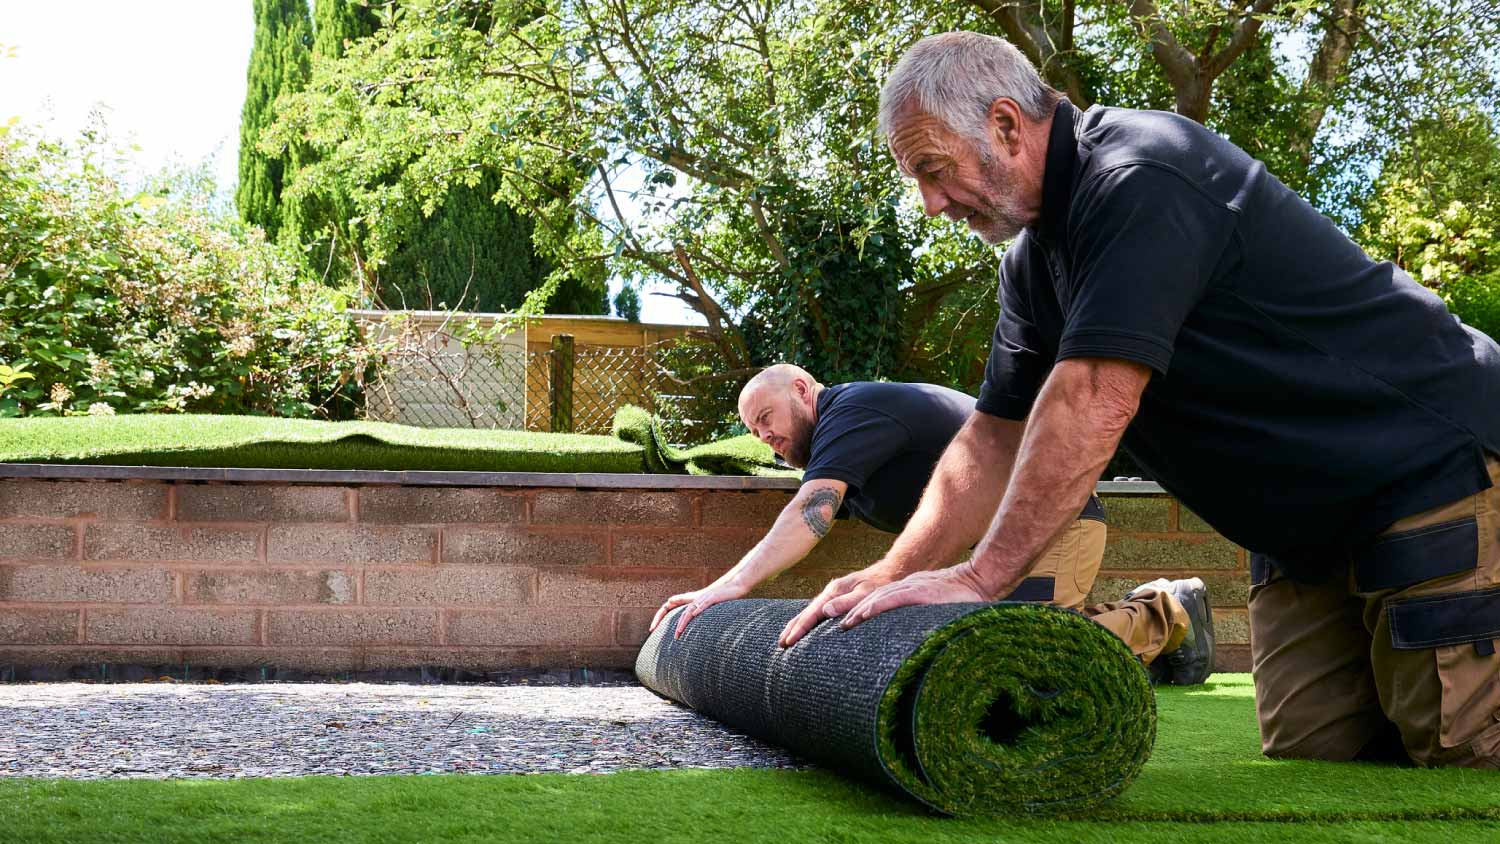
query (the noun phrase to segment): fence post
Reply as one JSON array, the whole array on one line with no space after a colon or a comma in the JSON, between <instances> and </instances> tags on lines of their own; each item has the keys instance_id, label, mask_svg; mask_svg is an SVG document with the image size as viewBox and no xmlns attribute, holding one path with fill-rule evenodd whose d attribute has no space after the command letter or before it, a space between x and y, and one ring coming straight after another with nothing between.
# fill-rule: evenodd
<instances>
[{"instance_id":1,"label":"fence post","mask_svg":"<svg viewBox=\"0 0 1500 844\"><path fill-rule=\"evenodd\" d=\"M567 334L554 334L551 340L551 374L549 388L550 416L550 431L555 432L574 432L573 405L574 347L574 336Z\"/></svg>"}]
</instances>

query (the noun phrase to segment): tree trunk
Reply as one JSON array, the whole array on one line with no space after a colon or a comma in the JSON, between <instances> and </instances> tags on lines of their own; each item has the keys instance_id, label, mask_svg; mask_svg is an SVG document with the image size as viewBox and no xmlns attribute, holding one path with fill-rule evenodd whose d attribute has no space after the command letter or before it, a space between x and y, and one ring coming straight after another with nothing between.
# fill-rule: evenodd
<instances>
[{"instance_id":1,"label":"tree trunk","mask_svg":"<svg viewBox=\"0 0 1500 844\"><path fill-rule=\"evenodd\" d=\"M1346 67L1363 30L1364 16L1360 0L1332 0L1323 38L1310 64L1302 86L1302 95L1308 105L1302 119L1299 133L1292 141L1292 145L1305 167L1310 166L1314 141L1338 86L1343 80Z\"/></svg>"}]
</instances>

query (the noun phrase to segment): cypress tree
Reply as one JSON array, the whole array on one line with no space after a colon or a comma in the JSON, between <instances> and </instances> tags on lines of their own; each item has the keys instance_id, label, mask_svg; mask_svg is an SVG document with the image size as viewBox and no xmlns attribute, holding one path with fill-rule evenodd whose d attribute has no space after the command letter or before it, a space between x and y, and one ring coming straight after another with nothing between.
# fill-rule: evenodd
<instances>
[{"instance_id":1,"label":"cypress tree","mask_svg":"<svg viewBox=\"0 0 1500 844\"><path fill-rule=\"evenodd\" d=\"M357 211L346 190L335 187L304 196L299 203L282 203L279 212L280 238L305 247L314 266L321 271L326 267L331 280L337 281L348 277L355 271L348 247L340 249L335 240L351 245L357 236L347 223ZM312 15L312 54L315 62L333 62L342 57L348 45L357 40L373 35L380 27L379 17L367 6L350 0L315 0ZM296 149L290 163L293 171L316 162L316 154L311 149ZM293 181L289 171L287 181Z\"/></svg>"},{"instance_id":2,"label":"cypress tree","mask_svg":"<svg viewBox=\"0 0 1500 844\"><path fill-rule=\"evenodd\" d=\"M503 313L515 309L550 272L551 267L535 253L531 239L533 221L492 199L499 186L498 176L490 174L474 186L454 185L432 216L413 224L403 243L382 268L382 296L388 307L438 307ZM607 292L570 278L555 291L546 309L549 313L607 314L608 310Z\"/></svg>"},{"instance_id":3,"label":"cypress tree","mask_svg":"<svg viewBox=\"0 0 1500 844\"><path fill-rule=\"evenodd\" d=\"M275 156L264 155L257 147L262 131L274 121L274 102L279 94L300 90L309 79L312 38L311 20L305 0L254 0L255 33L247 74L247 91L242 113L239 154L239 178L235 199L241 218L264 229L269 239L275 239L280 225L280 198L291 161L290 152Z\"/></svg>"},{"instance_id":4,"label":"cypress tree","mask_svg":"<svg viewBox=\"0 0 1500 844\"><path fill-rule=\"evenodd\" d=\"M370 6L351 0L315 0L313 17L314 25L313 53L317 56L332 59L341 58L348 43L373 35L380 26L379 20Z\"/></svg>"}]
</instances>

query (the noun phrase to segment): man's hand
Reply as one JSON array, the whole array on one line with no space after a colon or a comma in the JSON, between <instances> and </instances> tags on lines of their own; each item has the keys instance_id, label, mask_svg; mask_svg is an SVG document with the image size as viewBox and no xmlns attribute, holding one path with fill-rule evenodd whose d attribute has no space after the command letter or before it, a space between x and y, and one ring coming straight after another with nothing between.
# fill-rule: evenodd
<instances>
[{"instance_id":1,"label":"man's hand","mask_svg":"<svg viewBox=\"0 0 1500 844\"><path fill-rule=\"evenodd\" d=\"M971 565L966 562L949 568L933 571L920 571L874 590L844 616L839 626L849 629L875 616L894 608L911 605L968 602L988 602L994 599L988 587L980 579Z\"/></svg>"},{"instance_id":2,"label":"man's hand","mask_svg":"<svg viewBox=\"0 0 1500 844\"><path fill-rule=\"evenodd\" d=\"M824 619L841 615L877 589L896 580L897 576L890 567L882 563L876 563L866 568L833 580L813 599L803 611L786 625L778 641L781 647L790 647Z\"/></svg>"},{"instance_id":3,"label":"man's hand","mask_svg":"<svg viewBox=\"0 0 1500 844\"><path fill-rule=\"evenodd\" d=\"M705 588L691 592L671 596L656 613L650 625L650 631L654 631L664 618L674 609L685 604L689 606L681 614L674 633L674 638L680 638L688 623L698 615L715 604L744 597L749 590L734 584L717 582Z\"/></svg>"}]
</instances>

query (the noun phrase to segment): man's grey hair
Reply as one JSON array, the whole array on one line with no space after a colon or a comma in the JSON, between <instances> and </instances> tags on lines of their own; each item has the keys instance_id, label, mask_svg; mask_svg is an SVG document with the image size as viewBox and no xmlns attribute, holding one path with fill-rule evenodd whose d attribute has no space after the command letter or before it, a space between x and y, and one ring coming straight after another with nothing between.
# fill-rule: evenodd
<instances>
[{"instance_id":1,"label":"man's grey hair","mask_svg":"<svg viewBox=\"0 0 1500 844\"><path fill-rule=\"evenodd\" d=\"M1061 96L1043 81L1032 64L1016 47L1004 39L973 32L958 31L928 36L914 44L897 63L881 90L879 110L879 130L889 138L896 116L910 107L936 118L955 133L981 143L987 139L989 110L995 98L1007 97L1015 101L1028 119L1045 120Z\"/></svg>"}]
</instances>

